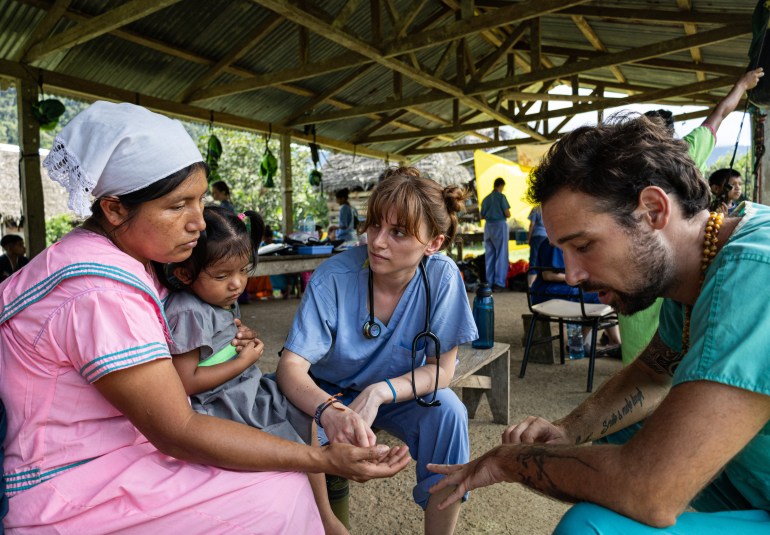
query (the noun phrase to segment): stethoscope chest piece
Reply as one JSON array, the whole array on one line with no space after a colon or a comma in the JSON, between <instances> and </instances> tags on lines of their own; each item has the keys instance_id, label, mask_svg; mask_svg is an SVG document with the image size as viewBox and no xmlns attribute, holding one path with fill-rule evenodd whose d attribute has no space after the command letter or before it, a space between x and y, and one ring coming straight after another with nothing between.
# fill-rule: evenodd
<instances>
[{"instance_id":1,"label":"stethoscope chest piece","mask_svg":"<svg viewBox=\"0 0 770 535\"><path fill-rule=\"evenodd\" d=\"M363 328L363 334L365 338L369 339L373 339L378 337L381 333L381 326L374 321L370 320L364 323Z\"/></svg>"}]
</instances>

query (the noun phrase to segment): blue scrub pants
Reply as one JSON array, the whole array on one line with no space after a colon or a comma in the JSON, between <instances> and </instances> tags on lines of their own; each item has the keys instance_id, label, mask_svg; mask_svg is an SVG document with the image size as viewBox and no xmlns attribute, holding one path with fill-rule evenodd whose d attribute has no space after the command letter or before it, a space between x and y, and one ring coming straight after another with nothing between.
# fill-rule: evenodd
<instances>
[{"instance_id":1,"label":"blue scrub pants","mask_svg":"<svg viewBox=\"0 0 770 535\"><path fill-rule=\"evenodd\" d=\"M487 283L492 287L497 286L506 287L506 282L509 263L508 245L509 237L508 226L506 220L498 221L491 221L487 220L485 224L484 231L485 262Z\"/></svg>"},{"instance_id":2,"label":"blue scrub pants","mask_svg":"<svg viewBox=\"0 0 770 535\"><path fill-rule=\"evenodd\" d=\"M404 442L408 446L411 457L416 460L416 475L417 483L413 489L413 500L424 509L427 507L430 487L446 476L429 472L426 467L427 463L446 464L463 464L469 461L468 417L466 407L450 388L438 390L437 397L442 403L438 407L421 407L415 400L382 405L373 424L374 428L383 429ZM340 400L347 406L359 393L348 389ZM321 445L329 441L319 428ZM320 386L332 395L340 390L332 392L327 383ZM428 400L432 399L432 392L423 397Z\"/></svg>"}]
</instances>

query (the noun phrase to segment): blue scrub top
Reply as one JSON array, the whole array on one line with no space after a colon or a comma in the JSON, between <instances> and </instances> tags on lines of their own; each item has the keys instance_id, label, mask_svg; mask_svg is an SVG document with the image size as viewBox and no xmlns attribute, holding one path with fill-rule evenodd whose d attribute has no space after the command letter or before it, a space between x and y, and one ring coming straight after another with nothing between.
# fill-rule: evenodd
<instances>
[{"instance_id":1,"label":"blue scrub top","mask_svg":"<svg viewBox=\"0 0 770 535\"><path fill-rule=\"evenodd\" d=\"M483 199L481 209L481 218L482 218L488 221L506 221L505 210L509 210L510 206L507 199L504 194L494 189L488 196Z\"/></svg>"},{"instance_id":2,"label":"blue scrub top","mask_svg":"<svg viewBox=\"0 0 770 535\"><path fill-rule=\"evenodd\" d=\"M743 219L710 265L700 294L692 309L690 328L691 346L674 373L673 385L701 380L717 382L770 396L770 313L767 306L770 275L770 208L747 202ZM735 458L726 465L725 471L736 488L754 507L770 511L770 423L768 423ZM684 306L666 298L661 309L659 331L660 338L673 350L680 351L682 346L682 330L684 322Z\"/></svg>"},{"instance_id":3,"label":"blue scrub top","mask_svg":"<svg viewBox=\"0 0 770 535\"><path fill-rule=\"evenodd\" d=\"M528 218L531 222L531 238L540 237L547 238L546 230L543 224L541 207L537 206L530 211Z\"/></svg>"},{"instance_id":4,"label":"blue scrub top","mask_svg":"<svg viewBox=\"0 0 770 535\"><path fill-rule=\"evenodd\" d=\"M313 274L294 319L285 347L311 363L310 370L314 377L346 389L361 390L371 384L402 375L411 370L411 348L414 337L424 329L426 296L419 268L407 286L386 327L375 315L375 320L381 327L381 336L369 340L363 336L363 325L369 319L367 250L366 246L360 246L334 256L323 263ZM453 260L442 254L434 254L426 259L426 268L431 290L431 331L439 337L442 353L462 344L475 340L478 335L461 275ZM421 338L416 365L423 365L426 357L426 343ZM433 342L427 344L427 356L434 356Z\"/></svg>"}]
</instances>

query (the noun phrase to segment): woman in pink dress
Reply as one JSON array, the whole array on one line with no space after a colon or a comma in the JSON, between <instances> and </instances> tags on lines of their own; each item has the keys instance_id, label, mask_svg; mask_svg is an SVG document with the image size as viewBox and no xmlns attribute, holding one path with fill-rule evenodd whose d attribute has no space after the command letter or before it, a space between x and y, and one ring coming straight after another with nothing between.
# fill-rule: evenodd
<instances>
[{"instance_id":1,"label":"woman in pink dress","mask_svg":"<svg viewBox=\"0 0 770 535\"><path fill-rule=\"evenodd\" d=\"M206 170L196 146L179 123L134 105L97 102L70 122L57 137L45 164L52 178L67 187L70 206L87 221L41 254L0 286L0 399L6 405L8 429L4 442L3 475L10 508L3 525L13 534L34 531L78 533L319 533L324 532L305 472L327 472L359 480L393 475L409 462L405 448L356 448L339 444L322 450L281 439L247 426L193 412L171 361L167 344L169 336L155 268L188 258L204 226L201 203L207 189ZM263 346L250 330L244 330L237 344Z\"/></svg>"}]
</instances>

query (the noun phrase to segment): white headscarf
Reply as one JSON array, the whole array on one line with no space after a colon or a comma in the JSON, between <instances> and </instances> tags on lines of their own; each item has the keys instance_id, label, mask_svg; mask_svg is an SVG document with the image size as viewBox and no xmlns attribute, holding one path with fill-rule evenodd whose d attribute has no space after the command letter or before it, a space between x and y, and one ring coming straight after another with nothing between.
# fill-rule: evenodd
<instances>
[{"instance_id":1,"label":"white headscarf","mask_svg":"<svg viewBox=\"0 0 770 535\"><path fill-rule=\"evenodd\" d=\"M72 119L55 138L51 151L43 163L51 179L65 187L69 195L68 206L81 217L91 216L91 197L120 196L142 189L192 164L203 161L201 154L180 122L132 104L98 101Z\"/></svg>"}]
</instances>

